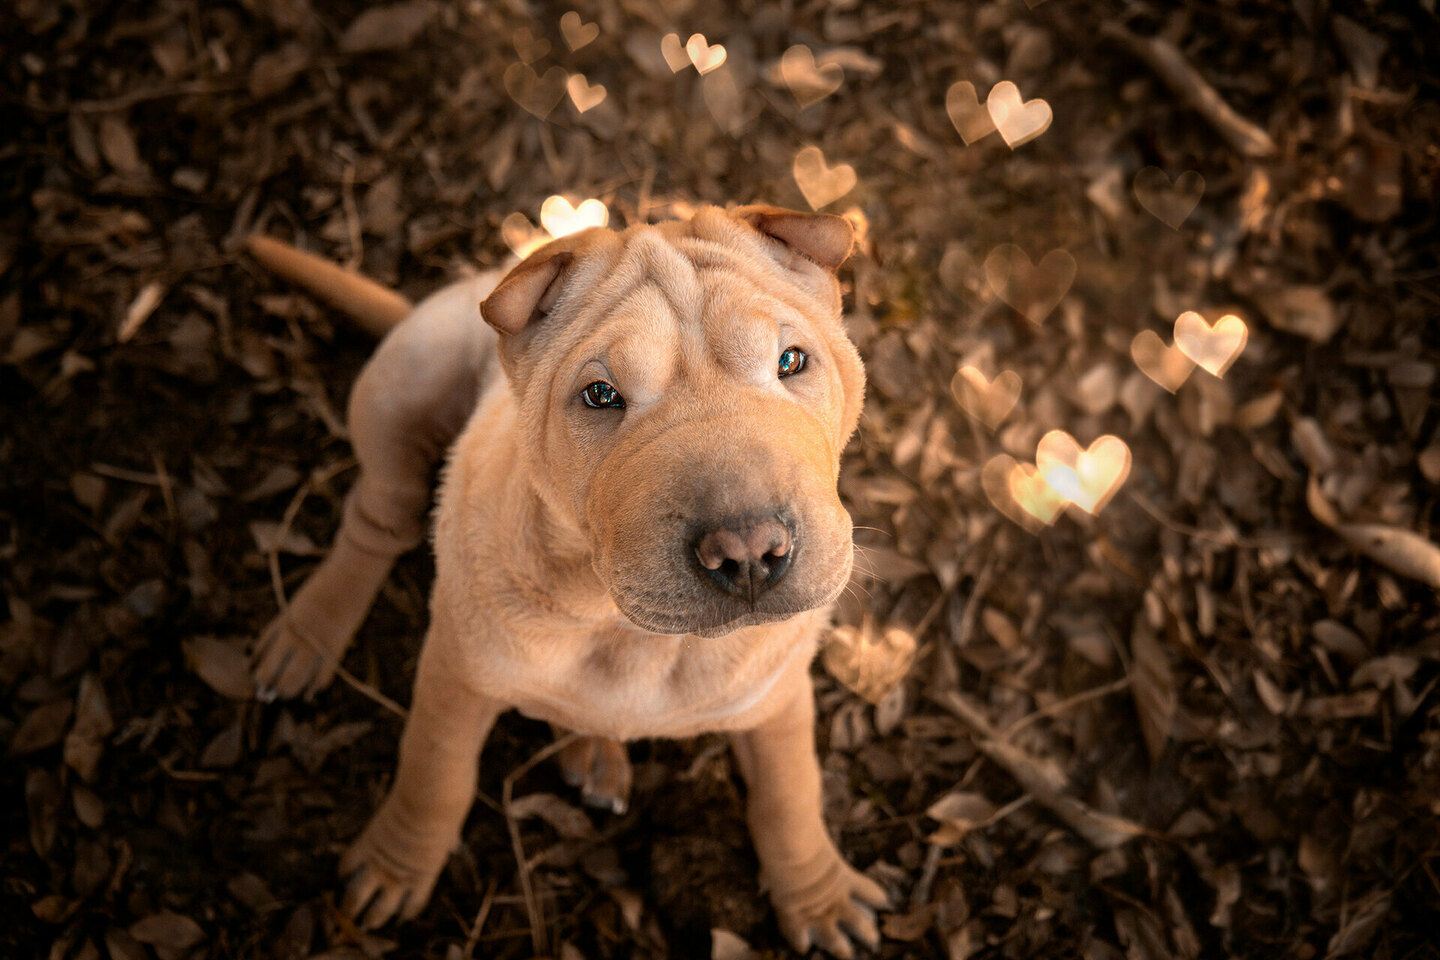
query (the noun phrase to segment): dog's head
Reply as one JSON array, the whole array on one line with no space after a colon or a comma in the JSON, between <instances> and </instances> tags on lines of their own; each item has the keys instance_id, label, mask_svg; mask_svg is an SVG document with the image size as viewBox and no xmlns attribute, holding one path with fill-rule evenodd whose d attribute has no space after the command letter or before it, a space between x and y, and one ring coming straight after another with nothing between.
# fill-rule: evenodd
<instances>
[{"instance_id":1,"label":"dog's head","mask_svg":"<svg viewBox=\"0 0 1440 960\"><path fill-rule=\"evenodd\" d=\"M833 271L850 255L853 231L844 218L753 206L729 210L702 208L689 220L612 232L596 228L549 244L515 267L481 306L483 318L500 332L500 356L532 434L523 447L542 498L587 538L595 568L621 612L638 626L654 632L719 635L741 627L781 619L831 602L848 582L853 558L852 524L836 493L840 455L859 418L865 382L861 360L840 326L840 290Z\"/></svg>"}]
</instances>

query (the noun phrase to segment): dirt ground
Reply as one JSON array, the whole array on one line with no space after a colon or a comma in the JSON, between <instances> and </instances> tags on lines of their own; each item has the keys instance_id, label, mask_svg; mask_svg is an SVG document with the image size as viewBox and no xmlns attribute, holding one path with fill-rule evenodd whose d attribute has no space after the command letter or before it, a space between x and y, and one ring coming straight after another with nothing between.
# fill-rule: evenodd
<instances>
[{"instance_id":1,"label":"dirt ground","mask_svg":"<svg viewBox=\"0 0 1440 960\"><path fill-rule=\"evenodd\" d=\"M423 624L430 566L421 550L397 567L337 682L309 703L255 703L245 673L245 647L325 551L353 474L343 402L374 338L260 270L240 249L256 230L285 238L418 296L467 270L498 264L535 229L547 196L601 199L614 226L678 215L698 202L818 203L863 227L862 249L843 270L848 326L870 370L868 407L841 477L862 560L815 673L829 825L847 857L891 892L881 958L1440 958L1440 231L1440 34L1433 1L1144 3L581 0L575 7L521 0L153 0L13 0L0 17L0 573L8 608L0 613L0 956L20 958L736 958L788 956L757 879L736 775L722 739L634 744L635 802L623 817L584 810L550 764L524 765L551 741L547 727L506 716L485 749L480 800L429 907L417 921L364 936L337 909L336 861L386 789ZM1052 429L1094 446L1082 482L1126 478L1095 516L1061 502L1027 467Z\"/></svg>"}]
</instances>

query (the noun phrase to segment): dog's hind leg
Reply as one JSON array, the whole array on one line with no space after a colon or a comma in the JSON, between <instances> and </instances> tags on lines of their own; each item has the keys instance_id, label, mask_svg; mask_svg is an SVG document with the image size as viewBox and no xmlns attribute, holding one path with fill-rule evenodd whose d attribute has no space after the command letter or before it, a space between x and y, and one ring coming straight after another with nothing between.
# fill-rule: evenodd
<instances>
[{"instance_id":1,"label":"dog's hind leg","mask_svg":"<svg viewBox=\"0 0 1440 960\"><path fill-rule=\"evenodd\" d=\"M398 556L423 541L437 467L474 407L481 383L492 369L493 336L478 315L479 296L472 281L450 287L425 302L382 343L361 374L349 398L348 417L352 442L359 464L359 476L346 501L342 522L332 549L286 607L263 631L252 656L252 672L260 698L308 696L327 685Z\"/></svg>"}]
</instances>

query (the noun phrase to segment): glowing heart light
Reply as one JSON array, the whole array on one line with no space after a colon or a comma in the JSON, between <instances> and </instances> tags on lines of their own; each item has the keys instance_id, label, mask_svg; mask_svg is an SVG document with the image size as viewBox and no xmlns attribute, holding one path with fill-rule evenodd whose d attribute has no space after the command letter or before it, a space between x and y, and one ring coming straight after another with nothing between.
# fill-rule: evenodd
<instances>
[{"instance_id":1,"label":"glowing heart light","mask_svg":"<svg viewBox=\"0 0 1440 960\"><path fill-rule=\"evenodd\" d=\"M981 471L981 486L991 503L1002 515L1032 534L1037 534L1052 523L1067 506L1067 501L1052 489L1032 465L1018 463L1014 458L1006 454L999 454L987 461Z\"/></svg>"},{"instance_id":2,"label":"glowing heart light","mask_svg":"<svg viewBox=\"0 0 1440 960\"><path fill-rule=\"evenodd\" d=\"M600 29L597 23L584 23L579 13L573 10L564 14L559 22L563 38L572 52L577 51L595 40L598 36Z\"/></svg>"},{"instance_id":3,"label":"glowing heart light","mask_svg":"<svg viewBox=\"0 0 1440 960\"><path fill-rule=\"evenodd\" d=\"M1037 467L1016 462L1007 475L1007 490L1014 501L1025 513L1048 526L1063 511L1070 501L1052 486Z\"/></svg>"},{"instance_id":4,"label":"glowing heart light","mask_svg":"<svg viewBox=\"0 0 1440 960\"><path fill-rule=\"evenodd\" d=\"M1205 191L1204 178L1195 170L1185 170L1172 182L1167 174L1159 167L1147 166L1136 173L1132 181L1132 191L1140 205L1154 216L1174 229L1178 229L1198 205Z\"/></svg>"},{"instance_id":5,"label":"glowing heart light","mask_svg":"<svg viewBox=\"0 0 1440 960\"><path fill-rule=\"evenodd\" d=\"M536 71L525 63L515 63L508 66L503 76L504 86L508 94L524 109L543 121L566 94L567 75L565 70L558 66L551 66L543 76L537 75Z\"/></svg>"},{"instance_id":6,"label":"glowing heart light","mask_svg":"<svg viewBox=\"0 0 1440 960\"><path fill-rule=\"evenodd\" d=\"M510 250L520 258L526 257L552 239L549 233L543 229L533 225L523 213L513 212L505 217L501 225L501 235Z\"/></svg>"},{"instance_id":7,"label":"glowing heart light","mask_svg":"<svg viewBox=\"0 0 1440 960\"><path fill-rule=\"evenodd\" d=\"M575 207L563 196L555 195L547 198L542 204L540 216L541 224L551 236L558 238L593 227L604 227L608 221L608 210L604 203L597 199L587 199Z\"/></svg>"},{"instance_id":8,"label":"glowing heart light","mask_svg":"<svg viewBox=\"0 0 1440 960\"><path fill-rule=\"evenodd\" d=\"M534 37L528 26L522 26L512 33L512 45L523 63L531 63L548 53L551 46L549 40Z\"/></svg>"},{"instance_id":9,"label":"glowing heart light","mask_svg":"<svg viewBox=\"0 0 1440 960\"><path fill-rule=\"evenodd\" d=\"M703 34L695 33L686 41L685 50L690 61L701 75L707 74L723 65L727 55L724 47L719 44L710 45Z\"/></svg>"},{"instance_id":10,"label":"glowing heart light","mask_svg":"<svg viewBox=\"0 0 1440 960\"><path fill-rule=\"evenodd\" d=\"M1017 86L1012 81L1002 81L993 86L987 98L986 108L995 127L1005 141L1012 149L1032 140L1044 133L1052 121L1052 111L1047 102L1039 98L1023 101Z\"/></svg>"},{"instance_id":11,"label":"glowing heart light","mask_svg":"<svg viewBox=\"0 0 1440 960\"><path fill-rule=\"evenodd\" d=\"M1052 430L1041 438L1036 451L1036 465L1041 476L1058 494L1088 513L1096 514L1106 505L1128 476L1131 464L1131 453L1124 441L1111 435L1101 436L1087 448L1081 448L1076 440L1063 430Z\"/></svg>"},{"instance_id":12,"label":"glowing heart light","mask_svg":"<svg viewBox=\"0 0 1440 960\"><path fill-rule=\"evenodd\" d=\"M793 45L785 51L780 60L780 72L782 79L802 109L828 96L838 90L844 79L844 71L837 63L818 66L810 49L804 45Z\"/></svg>"},{"instance_id":13,"label":"glowing heart light","mask_svg":"<svg viewBox=\"0 0 1440 960\"><path fill-rule=\"evenodd\" d=\"M796 156L792 168L794 179L812 210L817 210L842 197L855 187L858 179L853 167L847 164L838 164L833 167L827 166L823 153L817 145L803 148Z\"/></svg>"},{"instance_id":14,"label":"glowing heart light","mask_svg":"<svg viewBox=\"0 0 1440 960\"><path fill-rule=\"evenodd\" d=\"M674 74L691 66L691 61L684 45L677 34L670 33L663 36L661 40L661 53L666 63Z\"/></svg>"},{"instance_id":15,"label":"glowing heart light","mask_svg":"<svg viewBox=\"0 0 1440 960\"><path fill-rule=\"evenodd\" d=\"M987 281L997 296L1037 325L1041 324L1068 291L1076 273L1076 263L1072 255L1062 248L1053 249L1043 257L1039 264L1032 264L1027 254L1014 244L1002 244L991 251L985 261L984 268Z\"/></svg>"},{"instance_id":16,"label":"glowing heart light","mask_svg":"<svg viewBox=\"0 0 1440 960\"><path fill-rule=\"evenodd\" d=\"M1203 369L1217 377L1222 377L1243 351L1248 339L1248 327L1242 319L1235 315L1225 314L1212 326L1199 314L1193 311L1186 311L1177 318L1174 330L1176 347Z\"/></svg>"},{"instance_id":17,"label":"glowing heart light","mask_svg":"<svg viewBox=\"0 0 1440 960\"><path fill-rule=\"evenodd\" d=\"M603 102L607 94L606 88L602 85L596 84L590 85L584 76L578 73L571 75L567 81L566 89L577 110L582 114Z\"/></svg>"},{"instance_id":18,"label":"glowing heart light","mask_svg":"<svg viewBox=\"0 0 1440 960\"><path fill-rule=\"evenodd\" d=\"M958 81L950 86L946 95L946 111L952 123L964 142L969 145L996 131L996 126L985 106L980 103L974 84L968 81Z\"/></svg>"},{"instance_id":19,"label":"glowing heart light","mask_svg":"<svg viewBox=\"0 0 1440 960\"><path fill-rule=\"evenodd\" d=\"M1016 372L1009 370L1002 371L992 381L986 379L983 373L975 367L967 364L959 369L951 381L951 390L957 402L968 414L982 422L993 432L1011 411L1017 402L1022 388L1022 380Z\"/></svg>"},{"instance_id":20,"label":"glowing heart light","mask_svg":"<svg viewBox=\"0 0 1440 960\"><path fill-rule=\"evenodd\" d=\"M1137 367L1151 380L1172 394L1186 381L1196 366L1195 362L1177 347L1165 344L1159 335L1150 330L1143 330L1132 339L1130 349L1131 355Z\"/></svg>"}]
</instances>

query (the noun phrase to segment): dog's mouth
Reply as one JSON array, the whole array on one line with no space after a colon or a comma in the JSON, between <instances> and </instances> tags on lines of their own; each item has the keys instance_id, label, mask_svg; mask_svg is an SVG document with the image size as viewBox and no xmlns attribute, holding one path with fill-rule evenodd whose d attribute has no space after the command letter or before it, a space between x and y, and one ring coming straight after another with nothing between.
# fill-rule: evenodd
<instances>
[{"instance_id":1,"label":"dog's mouth","mask_svg":"<svg viewBox=\"0 0 1440 960\"><path fill-rule=\"evenodd\" d=\"M612 585L610 595L622 615L637 627L652 633L672 635L693 635L705 639L720 637L744 628L786 620L808 611L826 606L838 598L848 582L850 571L847 565L829 588L783 604L763 604L753 607L738 601L700 604L695 609L683 609L685 601L677 601L677 606L664 606L648 597L639 597Z\"/></svg>"}]
</instances>

